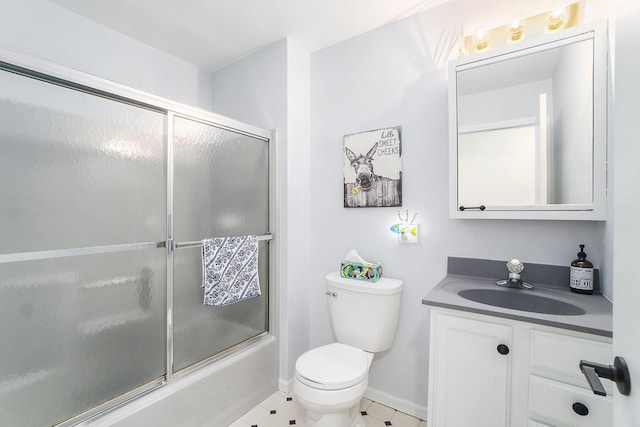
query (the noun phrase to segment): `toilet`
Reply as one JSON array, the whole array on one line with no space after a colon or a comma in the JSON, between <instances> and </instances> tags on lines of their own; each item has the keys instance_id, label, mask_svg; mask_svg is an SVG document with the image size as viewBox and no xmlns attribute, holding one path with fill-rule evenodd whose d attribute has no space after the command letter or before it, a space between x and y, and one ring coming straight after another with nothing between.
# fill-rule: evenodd
<instances>
[{"instance_id":1,"label":"toilet","mask_svg":"<svg viewBox=\"0 0 640 427\"><path fill-rule=\"evenodd\" d=\"M337 271L326 275L326 282L329 313L334 334L337 342L312 349L304 353L296 360L293 388L295 396L306 411L306 427L366 427L359 409L360 402L368 386L368 373L375 353L387 350L391 347L395 335L398 319L402 286L402 281L384 277L374 283L341 277Z\"/></svg>"}]
</instances>

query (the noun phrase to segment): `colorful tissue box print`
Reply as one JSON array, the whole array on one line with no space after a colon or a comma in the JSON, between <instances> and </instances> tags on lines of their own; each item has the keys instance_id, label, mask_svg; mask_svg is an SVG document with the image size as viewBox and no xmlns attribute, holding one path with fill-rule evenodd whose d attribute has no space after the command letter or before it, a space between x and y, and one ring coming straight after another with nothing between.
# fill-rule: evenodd
<instances>
[{"instance_id":1,"label":"colorful tissue box print","mask_svg":"<svg viewBox=\"0 0 640 427\"><path fill-rule=\"evenodd\" d=\"M382 265L379 263L369 263L365 264L346 261L341 262L341 276L343 277L366 281L373 282L377 282L382 275Z\"/></svg>"}]
</instances>

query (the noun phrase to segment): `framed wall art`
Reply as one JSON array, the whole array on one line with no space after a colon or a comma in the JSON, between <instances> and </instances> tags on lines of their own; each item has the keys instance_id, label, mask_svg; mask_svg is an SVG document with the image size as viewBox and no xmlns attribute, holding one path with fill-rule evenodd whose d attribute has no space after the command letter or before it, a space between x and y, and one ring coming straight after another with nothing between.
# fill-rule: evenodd
<instances>
[{"instance_id":1,"label":"framed wall art","mask_svg":"<svg viewBox=\"0 0 640 427\"><path fill-rule=\"evenodd\" d=\"M344 136L344 208L373 207L397 207L402 206L401 126L397 126L358 133Z\"/></svg>"}]
</instances>

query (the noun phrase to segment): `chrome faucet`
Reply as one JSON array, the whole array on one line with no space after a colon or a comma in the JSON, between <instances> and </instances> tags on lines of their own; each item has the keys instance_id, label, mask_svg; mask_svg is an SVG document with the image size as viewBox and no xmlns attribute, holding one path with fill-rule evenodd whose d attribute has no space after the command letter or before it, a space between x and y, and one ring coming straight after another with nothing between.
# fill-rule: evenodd
<instances>
[{"instance_id":1,"label":"chrome faucet","mask_svg":"<svg viewBox=\"0 0 640 427\"><path fill-rule=\"evenodd\" d=\"M534 288L533 284L525 282L520 279L520 274L524 269L524 264L520 260L516 259L512 259L506 264L509 272L509 278L505 280L499 280L495 283L499 286L522 289L533 290Z\"/></svg>"}]
</instances>

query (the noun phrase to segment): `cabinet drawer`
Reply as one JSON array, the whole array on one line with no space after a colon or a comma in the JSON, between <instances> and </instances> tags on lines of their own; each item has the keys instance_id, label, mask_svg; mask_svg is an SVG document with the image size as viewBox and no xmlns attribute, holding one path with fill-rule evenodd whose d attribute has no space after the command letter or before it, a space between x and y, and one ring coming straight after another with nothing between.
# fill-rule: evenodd
<instances>
[{"instance_id":1,"label":"cabinet drawer","mask_svg":"<svg viewBox=\"0 0 640 427\"><path fill-rule=\"evenodd\" d=\"M613 419L612 400L611 396L598 396L588 390L543 378L531 375L529 379L529 412L531 417L538 419L545 423L560 427L578 426L583 427L600 427L612 425ZM580 403L588 409L588 415L578 415L573 408L574 403Z\"/></svg>"},{"instance_id":2,"label":"cabinet drawer","mask_svg":"<svg viewBox=\"0 0 640 427\"><path fill-rule=\"evenodd\" d=\"M614 360L611 343L590 340L582 338L536 330L531 330L531 358L530 363L532 368L538 368L573 377L586 387L589 387L579 367L579 363L581 359L604 364L610 364ZM604 386L610 387L609 383Z\"/></svg>"}]
</instances>

